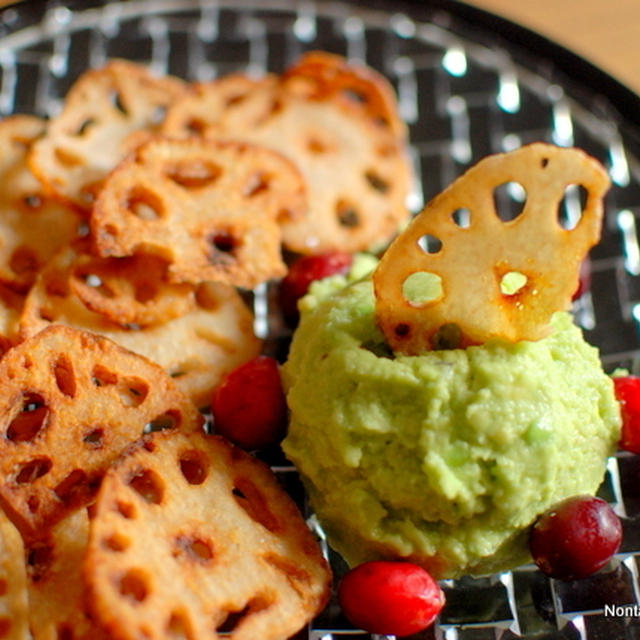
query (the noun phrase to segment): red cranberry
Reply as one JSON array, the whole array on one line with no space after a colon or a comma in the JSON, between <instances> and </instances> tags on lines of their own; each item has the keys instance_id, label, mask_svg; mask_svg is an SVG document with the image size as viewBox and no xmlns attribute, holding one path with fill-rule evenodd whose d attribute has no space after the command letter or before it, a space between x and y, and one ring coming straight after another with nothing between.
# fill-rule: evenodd
<instances>
[{"instance_id":1,"label":"red cranberry","mask_svg":"<svg viewBox=\"0 0 640 640\"><path fill-rule=\"evenodd\" d=\"M620 405L622 420L622 429L621 438L619 446L623 449L640 455L640 378L634 376L614 377L613 380L616 397Z\"/></svg>"},{"instance_id":2,"label":"red cranberry","mask_svg":"<svg viewBox=\"0 0 640 640\"><path fill-rule=\"evenodd\" d=\"M619 548L622 536L621 522L608 503L599 498L584 495L567 498L539 517L531 530L529 542L531 554L535 563L548 576L562 580L573 580L586 577L596 572L606 564Z\"/></svg>"},{"instance_id":3,"label":"red cranberry","mask_svg":"<svg viewBox=\"0 0 640 640\"><path fill-rule=\"evenodd\" d=\"M215 431L241 447L249 450L263 448L280 440L284 435L286 427L287 407L276 360L266 356L259 356L235 369L226 376L214 393L212 403L212 411Z\"/></svg>"},{"instance_id":4,"label":"red cranberry","mask_svg":"<svg viewBox=\"0 0 640 640\"><path fill-rule=\"evenodd\" d=\"M444 595L437 583L425 570L415 564L404 562L372 561L360 565L349 571L340 582L338 589L338 601L345 615L354 626L371 633L403 636L417 633L432 624L444 605Z\"/></svg>"},{"instance_id":5,"label":"red cranberry","mask_svg":"<svg viewBox=\"0 0 640 640\"><path fill-rule=\"evenodd\" d=\"M280 304L285 319L292 327L297 324L299 317L297 306L298 300L307 293L310 285L313 281L333 275L347 273L352 263L353 258L350 254L339 252L333 252L324 254L302 257L293 262L287 274L283 279L280 285Z\"/></svg>"}]
</instances>

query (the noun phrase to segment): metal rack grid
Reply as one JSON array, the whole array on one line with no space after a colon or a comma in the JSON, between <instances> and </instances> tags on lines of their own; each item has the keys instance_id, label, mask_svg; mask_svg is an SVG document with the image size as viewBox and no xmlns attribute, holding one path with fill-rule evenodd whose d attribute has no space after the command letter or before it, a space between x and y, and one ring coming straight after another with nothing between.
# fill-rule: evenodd
<instances>
[{"instance_id":1,"label":"metal rack grid","mask_svg":"<svg viewBox=\"0 0 640 640\"><path fill-rule=\"evenodd\" d=\"M401 114L410 126L411 152L417 178L408 203L414 212L477 159L536 140L579 146L605 163L612 180L602 241L592 253L592 290L574 305L575 316L590 341L600 347L605 369L621 366L640 372L640 249L637 228L640 211L640 161L629 147L624 123L603 97L554 74L552 62L543 69L517 60L508 46L487 46L464 30L454 10L433 9L429 19L417 20L393 7L368 9L362 3L276 0L134 0L104 3L98 0L31 2L0 11L0 115L26 112L50 117L59 110L62 98L79 73L114 56L149 64L154 71L202 81L237 70L257 74L282 70L307 49L325 49L371 65L387 75L397 90ZM563 640L640 639L640 488L640 459L625 453L612 458L600 494L612 502L625 523L623 548L608 568L591 578L571 584L547 579L531 565L493 577L445 582L448 604L436 625L414 638L453 640L526 639ZM378 638L350 628L334 603L298 637L319 640ZM288 338L270 312L267 289L255 295L256 329L274 343ZM275 466L283 482L299 493L295 471L286 466ZM563 205L570 214L579 196L568 194ZM340 559L326 549L338 574L342 571Z\"/></svg>"}]
</instances>

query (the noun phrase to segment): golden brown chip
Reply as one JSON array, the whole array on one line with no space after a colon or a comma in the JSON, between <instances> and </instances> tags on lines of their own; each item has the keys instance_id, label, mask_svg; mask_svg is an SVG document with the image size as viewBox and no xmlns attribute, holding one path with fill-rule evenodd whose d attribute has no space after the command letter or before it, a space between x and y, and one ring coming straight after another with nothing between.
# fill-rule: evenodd
<instances>
[{"instance_id":1,"label":"golden brown chip","mask_svg":"<svg viewBox=\"0 0 640 640\"><path fill-rule=\"evenodd\" d=\"M79 253L74 265L70 269L70 287L73 292L90 310L100 314L121 325L134 324L145 326L160 324L185 314L196 306L195 287L188 284L168 283L166 279L167 263L160 257L147 254L140 254L123 258L99 258L86 253Z\"/></svg>"},{"instance_id":2,"label":"golden brown chip","mask_svg":"<svg viewBox=\"0 0 640 640\"><path fill-rule=\"evenodd\" d=\"M155 77L145 66L122 60L113 60L101 69L89 70L79 77L66 96L61 113L52 119L45 136L35 144L29 161L34 172L53 193L85 210L90 209L102 181L126 154L139 145L160 123L168 105L182 93L185 83L172 76Z\"/></svg>"},{"instance_id":3,"label":"golden brown chip","mask_svg":"<svg viewBox=\"0 0 640 640\"><path fill-rule=\"evenodd\" d=\"M95 618L118 640L129 640L145 637L151 640L175 636L202 640L217 639L225 631L232 640L276 640L290 637L325 606L329 592L330 572L311 533L290 497L284 492L269 468L217 436L155 433L131 448L107 474L96 504L85 565L85 575Z\"/></svg>"},{"instance_id":4,"label":"golden brown chip","mask_svg":"<svg viewBox=\"0 0 640 640\"><path fill-rule=\"evenodd\" d=\"M100 255L122 257L141 252L158 254L169 261L168 274L172 281L198 283L208 279L248 288L286 273L280 250L280 231L277 218L293 217L306 206L304 186L297 169L280 154L252 145L230 142L207 141L195 139L173 140L159 138L150 141L138 149L137 154L122 163L107 179L95 205L91 223L92 236Z\"/></svg>"},{"instance_id":5,"label":"golden brown chip","mask_svg":"<svg viewBox=\"0 0 640 640\"><path fill-rule=\"evenodd\" d=\"M439 346L461 346L483 343L494 337L510 341L541 339L550 331L550 316L557 311L567 309L577 285L579 266L588 251L599 239L603 213L603 196L610 183L602 165L581 151L537 143L510 152L485 158L429 203L385 253L373 276L378 321L392 350L406 354L417 354ZM498 215L494 198L497 189L510 184L519 184L527 195L524 207L517 217L504 222ZM580 218L572 229L562 225L559 218L559 208L568 188L581 188L586 195ZM426 273L437 280L435 295L423 298L413 290ZM469 226L459 226L459 211L469 216Z\"/></svg>"},{"instance_id":6,"label":"golden brown chip","mask_svg":"<svg viewBox=\"0 0 640 640\"><path fill-rule=\"evenodd\" d=\"M29 622L34 640L106 640L110 637L94 624L87 612L85 597L86 593L82 573L82 567L89 535L89 517L86 509L78 509L41 536L27 545L26 553L28 574Z\"/></svg>"},{"instance_id":7,"label":"golden brown chip","mask_svg":"<svg viewBox=\"0 0 640 640\"><path fill-rule=\"evenodd\" d=\"M100 336L57 325L46 329L9 350L0 361L0 476L0 499L11 518L25 536L31 538L41 529L59 520L69 512L93 500L105 469L127 444L139 437L150 424L178 428L188 431L201 430L202 420L196 408L160 367Z\"/></svg>"},{"instance_id":8,"label":"golden brown chip","mask_svg":"<svg viewBox=\"0 0 640 640\"><path fill-rule=\"evenodd\" d=\"M17 115L0 120L0 282L20 292L25 292L32 283L39 268L61 247L77 234L80 218L74 210L54 201L44 194L42 186L27 166L27 155L32 145L45 131L45 122L37 117Z\"/></svg>"},{"instance_id":9,"label":"golden brown chip","mask_svg":"<svg viewBox=\"0 0 640 640\"><path fill-rule=\"evenodd\" d=\"M411 174L405 148L404 128L399 125L393 94L380 77L370 70L365 73L347 65L338 57L318 55L303 59L277 82L270 76L245 88L241 99L224 102L228 89L224 79L201 85L175 102L168 111L162 130L168 135L239 139L273 149L288 157L299 167L308 188L308 208L304 217L282 220L283 241L286 248L301 253L319 253L338 249L351 252L369 248L389 240L408 216L405 204ZM351 98L355 93L362 96L360 101Z\"/></svg>"},{"instance_id":10,"label":"golden brown chip","mask_svg":"<svg viewBox=\"0 0 640 640\"><path fill-rule=\"evenodd\" d=\"M70 273L76 263L77 254L74 248L68 246L56 256L40 274L26 300L20 320L20 332L23 337L30 336L53 323L68 325L78 329L100 334L158 364L168 373L198 407L209 406L212 392L226 373L257 355L261 349L261 341L255 337L253 329L253 315L236 290L232 286L210 282L202 283L195 288L195 307L187 313L162 324L145 327L123 326L89 310L74 294L69 284Z\"/></svg>"},{"instance_id":11,"label":"golden brown chip","mask_svg":"<svg viewBox=\"0 0 640 640\"><path fill-rule=\"evenodd\" d=\"M2 588L0 592L0 637L4 640L29 640L27 581L23 541L18 531L4 513L0 510L0 584Z\"/></svg>"}]
</instances>

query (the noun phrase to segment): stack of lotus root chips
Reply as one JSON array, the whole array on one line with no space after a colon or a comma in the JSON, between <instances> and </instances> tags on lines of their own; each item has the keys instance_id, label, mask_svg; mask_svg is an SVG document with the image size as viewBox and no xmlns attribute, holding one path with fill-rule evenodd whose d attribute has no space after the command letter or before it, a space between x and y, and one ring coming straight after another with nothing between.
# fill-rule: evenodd
<instances>
[{"instance_id":1,"label":"stack of lotus root chips","mask_svg":"<svg viewBox=\"0 0 640 640\"><path fill-rule=\"evenodd\" d=\"M55 323L9 349L0 361L0 498L4 520L0 520L0 571L9 586L0 598L0 630L8 630L2 637L41 638L218 638L223 630L231 630L231 638L289 638L326 605L332 576L313 535L296 506L267 466L219 437L205 434L202 413L160 366L102 336Z\"/></svg>"},{"instance_id":2,"label":"stack of lotus root chips","mask_svg":"<svg viewBox=\"0 0 640 640\"><path fill-rule=\"evenodd\" d=\"M249 304L252 291L284 276L294 255L366 250L386 245L410 217L405 205L410 179L406 134L390 84L374 71L330 54L308 53L281 74L256 78L237 74L205 84L155 76L144 66L119 59L80 75L52 119L15 115L0 121L0 553L0 585L0 638L183 638L286 639L295 633L326 605L331 574L305 521L268 468L219 438L204 434L202 412L225 374L263 351Z\"/></svg>"}]
</instances>

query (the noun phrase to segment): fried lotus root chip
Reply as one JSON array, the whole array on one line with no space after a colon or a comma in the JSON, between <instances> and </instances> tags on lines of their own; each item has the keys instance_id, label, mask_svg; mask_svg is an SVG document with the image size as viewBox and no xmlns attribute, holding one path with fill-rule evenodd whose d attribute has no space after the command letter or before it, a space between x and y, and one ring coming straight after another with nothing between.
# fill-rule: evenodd
<instances>
[{"instance_id":1,"label":"fried lotus root chip","mask_svg":"<svg viewBox=\"0 0 640 640\"><path fill-rule=\"evenodd\" d=\"M54 322L105 336L121 346L145 357L161 366L175 381L177 385L199 408L209 405L212 392L226 373L260 353L262 342L254 334L252 313L236 289L222 283L206 282L199 284L189 296L189 301L195 300L195 306L184 314L160 324L145 326L130 325L124 326L90 310L74 293L70 280L79 258L76 247L67 247L57 254L41 272L26 299L20 319L19 333L23 337L32 336ZM178 300L174 303L179 307L191 303Z\"/></svg>"},{"instance_id":2,"label":"fried lotus root chip","mask_svg":"<svg viewBox=\"0 0 640 640\"><path fill-rule=\"evenodd\" d=\"M147 254L140 254L123 258L99 258L86 253L80 253L70 271L70 288L88 309L100 314L121 325L132 324L146 326L163 323L185 314L196 306L195 288L189 284L169 283L166 278L167 264L161 257Z\"/></svg>"},{"instance_id":3,"label":"fried lotus root chip","mask_svg":"<svg viewBox=\"0 0 640 640\"><path fill-rule=\"evenodd\" d=\"M32 116L18 115L0 120L0 283L24 293L32 283L39 268L61 247L77 234L80 218L74 210L53 200L43 192L42 186L27 166L27 157L32 144L45 132L45 121Z\"/></svg>"},{"instance_id":4,"label":"fried lotus root chip","mask_svg":"<svg viewBox=\"0 0 640 640\"><path fill-rule=\"evenodd\" d=\"M85 563L85 574L94 616L118 640L131 640L143 637L153 640L172 636L198 640L217 639L225 631L232 640L274 640L290 637L323 608L329 595L330 572L317 544L291 498L285 493L268 467L218 436L154 433L132 446L106 476L96 504Z\"/></svg>"},{"instance_id":5,"label":"fried lotus root chip","mask_svg":"<svg viewBox=\"0 0 640 640\"><path fill-rule=\"evenodd\" d=\"M308 207L304 216L282 220L283 245L289 250L306 254L338 250L350 252L367 249L388 241L408 217L405 203L411 176L404 135L400 135L394 126L381 126L377 108L375 118L363 107L344 97L346 77L357 78L360 92L366 82L371 93L377 95L378 87L366 77L347 72L343 62L332 65L314 65L302 65L299 75L293 70L278 83L271 76L257 83L240 99L228 102L222 112L220 106L227 91L224 79L201 85L173 104L168 111L163 128L165 134L173 136L190 136L195 132L206 138L226 138L243 140L275 150L290 158L301 171L308 190ZM395 100L390 90L384 97L370 102L384 104L385 121L394 122ZM319 67L317 86L309 87L311 73ZM336 80L336 86L329 86L332 78ZM296 77L304 85L304 89L295 81ZM327 66L336 72L326 73Z\"/></svg>"},{"instance_id":6,"label":"fried lotus root chip","mask_svg":"<svg viewBox=\"0 0 640 640\"><path fill-rule=\"evenodd\" d=\"M86 593L82 572L82 568L89 535L89 517L86 509L78 509L56 524L39 538L28 543L26 550L29 604L29 622L34 640L106 640L110 637L94 624L88 612L85 597Z\"/></svg>"},{"instance_id":7,"label":"fried lotus root chip","mask_svg":"<svg viewBox=\"0 0 640 640\"><path fill-rule=\"evenodd\" d=\"M279 217L294 217L306 207L305 189L301 176L293 164L282 156L267 149L243 143L211 141L197 139L173 140L158 138L143 145L135 155L122 163L107 180L96 202L91 223L91 230L98 252L103 256L127 256L142 251L163 256L169 261L168 276L171 281L197 283L207 280L222 282L249 289L264 281L282 276L286 271L281 255Z\"/></svg>"},{"instance_id":8,"label":"fried lotus root chip","mask_svg":"<svg viewBox=\"0 0 640 640\"><path fill-rule=\"evenodd\" d=\"M34 172L53 193L83 210L90 208L104 178L122 158L158 127L169 104L185 90L185 84L173 76L155 77L145 66L122 60L113 60L100 69L90 70L81 75L68 92L61 113L52 119L45 136L35 144L30 157L30 163Z\"/></svg>"},{"instance_id":9,"label":"fried lotus root chip","mask_svg":"<svg viewBox=\"0 0 640 640\"><path fill-rule=\"evenodd\" d=\"M536 143L511 152L487 157L469 170L429 203L388 249L373 275L377 318L390 347L396 352L413 355L433 348L482 344L493 337L511 341L540 339L549 334L551 314L567 309L577 285L579 266L588 251L599 239L603 214L603 197L609 185L608 175L600 164L580 150ZM520 184L526 194L524 207L518 216L508 221L500 220L494 200L495 189L510 183ZM574 227L560 224L559 209L567 189L579 185L587 195L580 218ZM457 220L458 212L468 212L469 224L462 229Z\"/></svg>"},{"instance_id":10,"label":"fried lotus root chip","mask_svg":"<svg viewBox=\"0 0 640 640\"><path fill-rule=\"evenodd\" d=\"M20 533L3 512L0 511L0 584L2 588L0 595L0 637L4 640L27 640L31 637L29 633L28 614L27 576L26 574L24 545Z\"/></svg>"},{"instance_id":11,"label":"fried lotus root chip","mask_svg":"<svg viewBox=\"0 0 640 640\"><path fill-rule=\"evenodd\" d=\"M187 431L196 431L202 428L202 418L196 408L160 367L100 336L57 325L48 328L9 350L0 361L0 455L0 499L12 520L27 540L33 538L39 530L55 523L71 511L92 501L107 467L128 444L136 439L151 425L171 426Z\"/></svg>"}]
</instances>

